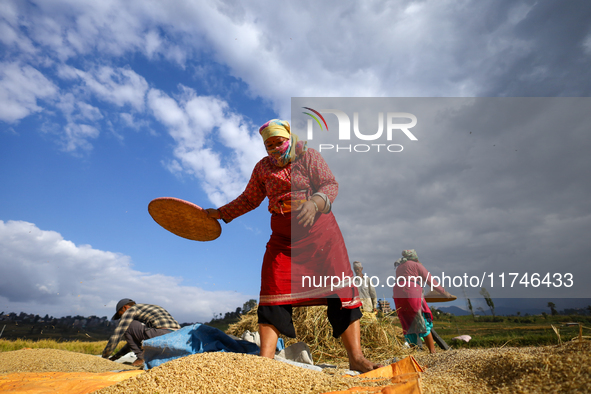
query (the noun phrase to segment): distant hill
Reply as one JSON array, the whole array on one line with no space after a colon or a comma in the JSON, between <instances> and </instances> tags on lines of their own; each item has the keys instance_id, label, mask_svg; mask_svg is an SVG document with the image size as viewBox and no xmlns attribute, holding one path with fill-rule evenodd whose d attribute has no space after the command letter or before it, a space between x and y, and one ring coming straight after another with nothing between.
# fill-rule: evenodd
<instances>
[{"instance_id":1,"label":"distant hill","mask_svg":"<svg viewBox=\"0 0 591 394\"><path fill-rule=\"evenodd\" d=\"M554 300L546 299L494 299L495 309L495 315L500 316L515 316L519 313L520 316L531 315L540 315L544 313L550 314L551 310L547 306L548 302L553 302L556 306L556 310L563 315L573 315L577 314L584 315L591 313L589 309L591 304L591 299L587 298L574 299L560 298ZM455 306L440 306L436 305L430 305L443 312L451 313L457 316L464 316L470 314L469 310ZM478 305L484 309L484 315L491 316L491 312L489 308L482 304L481 299L479 304L475 304L474 299L472 301L475 315L483 315L482 311L478 311L476 305Z\"/></svg>"},{"instance_id":2,"label":"distant hill","mask_svg":"<svg viewBox=\"0 0 591 394\"><path fill-rule=\"evenodd\" d=\"M472 314L470 312L456 306L452 306L448 307L438 307L436 308L442 312L452 314L456 316L464 316Z\"/></svg>"},{"instance_id":3,"label":"distant hill","mask_svg":"<svg viewBox=\"0 0 591 394\"><path fill-rule=\"evenodd\" d=\"M495 316L516 316L519 311L520 316L531 315L540 315L545 312L549 314L550 310L547 308L544 309L540 308L530 308L517 306L515 307L501 307L495 308ZM470 315L470 312L461 308L454 306L448 307L435 307L442 312L450 313L456 316L463 316ZM567 310L569 309L560 311L560 314L580 314L584 315L587 314L585 310L581 309L577 310ZM474 311L474 315L483 315L482 311ZM485 310L485 316L491 316L490 310Z\"/></svg>"},{"instance_id":4,"label":"distant hill","mask_svg":"<svg viewBox=\"0 0 591 394\"><path fill-rule=\"evenodd\" d=\"M511 316L515 315L519 312L521 316L530 315L539 315L544 312L549 313L549 309L531 308L518 307L501 307L495 308L495 315L500 316ZM457 316L462 316L471 315L470 311L465 310L461 308L454 306L449 307L442 307L436 308L442 312L450 313ZM474 311L475 315L487 316L491 316L490 310L485 310L484 314L480 311Z\"/></svg>"}]
</instances>

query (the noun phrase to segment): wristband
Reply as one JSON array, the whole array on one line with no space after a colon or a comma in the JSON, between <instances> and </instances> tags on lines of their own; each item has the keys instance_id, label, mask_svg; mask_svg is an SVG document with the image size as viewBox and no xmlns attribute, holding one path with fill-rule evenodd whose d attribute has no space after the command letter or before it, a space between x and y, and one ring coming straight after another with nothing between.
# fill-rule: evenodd
<instances>
[{"instance_id":1,"label":"wristband","mask_svg":"<svg viewBox=\"0 0 591 394\"><path fill-rule=\"evenodd\" d=\"M320 211L319 210L318 206L317 205L313 199L310 199L310 201L314 204L316 212Z\"/></svg>"}]
</instances>

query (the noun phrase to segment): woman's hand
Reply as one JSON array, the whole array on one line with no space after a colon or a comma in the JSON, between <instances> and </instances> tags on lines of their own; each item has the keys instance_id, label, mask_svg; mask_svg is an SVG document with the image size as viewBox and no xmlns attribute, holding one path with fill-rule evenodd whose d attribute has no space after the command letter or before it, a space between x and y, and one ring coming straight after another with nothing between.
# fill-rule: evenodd
<instances>
[{"instance_id":1,"label":"woman's hand","mask_svg":"<svg viewBox=\"0 0 591 394\"><path fill-rule=\"evenodd\" d=\"M209 208L205 210L207 213L207 217L210 218L217 219L217 220L221 219L221 214L219 210L217 209Z\"/></svg>"},{"instance_id":2,"label":"woman's hand","mask_svg":"<svg viewBox=\"0 0 591 394\"><path fill-rule=\"evenodd\" d=\"M305 228L309 225L312 226L314 222L316 213L317 213L317 209L315 204L312 200L308 200L298 207L296 210L301 212L297 215L297 219L300 219L298 223L303 225Z\"/></svg>"}]
</instances>

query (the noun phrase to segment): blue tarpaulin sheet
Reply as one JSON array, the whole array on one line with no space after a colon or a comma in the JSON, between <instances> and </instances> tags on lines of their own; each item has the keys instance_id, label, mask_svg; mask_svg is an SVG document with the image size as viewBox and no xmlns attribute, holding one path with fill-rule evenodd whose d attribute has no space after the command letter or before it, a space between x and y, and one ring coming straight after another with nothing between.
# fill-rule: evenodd
<instances>
[{"instance_id":1,"label":"blue tarpaulin sheet","mask_svg":"<svg viewBox=\"0 0 591 394\"><path fill-rule=\"evenodd\" d=\"M195 324L167 334L143 341L145 369L150 369L171 360L197 353L223 351L228 352L254 354L258 354L260 349L256 344L247 341L234 339L220 330L216 328L200 324ZM283 341L280 339L278 347L283 347Z\"/></svg>"}]
</instances>

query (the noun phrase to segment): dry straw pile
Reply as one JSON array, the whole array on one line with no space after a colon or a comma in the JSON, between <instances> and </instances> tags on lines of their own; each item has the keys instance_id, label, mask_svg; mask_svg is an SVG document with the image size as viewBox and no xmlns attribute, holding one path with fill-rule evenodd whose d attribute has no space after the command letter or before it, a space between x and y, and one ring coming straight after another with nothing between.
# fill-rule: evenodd
<instances>
[{"instance_id":1,"label":"dry straw pile","mask_svg":"<svg viewBox=\"0 0 591 394\"><path fill-rule=\"evenodd\" d=\"M325 363L341 364L348 363L347 355L340 339L333 338L332 329L326 315L326 306L314 306L312 307L300 307L294 308L293 319L297 337L293 339L284 337L286 346L298 342L304 342L310 346L312 356L316 364ZM402 330L397 320L390 318L372 319L365 316L361 321L361 342L364 355L370 360L380 362L391 359L399 352L403 338ZM258 328L256 308L242 316L240 321L230 326L226 332L239 338L246 331L257 332Z\"/></svg>"},{"instance_id":2,"label":"dry straw pile","mask_svg":"<svg viewBox=\"0 0 591 394\"><path fill-rule=\"evenodd\" d=\"M344 378L304 369L266 358L244 354L217 352L197 354L168 362L135 377L95 392L103 394L154 393L168 394L183 393L218 394L223 393L264 393L268 394L321 393L347 389L351 387L387 384L389 381L371 381L358 378Z\"/></svg>"}]
</instances>

